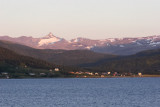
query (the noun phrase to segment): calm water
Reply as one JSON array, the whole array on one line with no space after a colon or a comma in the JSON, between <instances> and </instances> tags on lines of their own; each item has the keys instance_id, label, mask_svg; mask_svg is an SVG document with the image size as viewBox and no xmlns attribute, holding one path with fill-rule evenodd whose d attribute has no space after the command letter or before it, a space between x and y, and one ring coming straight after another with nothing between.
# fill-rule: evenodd
<instances>
[{"instance_id":1,"label":"calm water","mask_svg":"<svg viewBox=\"0 0 160 107\"><path fill-rule=\"evenodd\" d=\"M81 79L73 78L71 79L5 79L0 79L0 107L160 107L160 78L121 78L87 79Z\"/></svg>"}]
</instances>

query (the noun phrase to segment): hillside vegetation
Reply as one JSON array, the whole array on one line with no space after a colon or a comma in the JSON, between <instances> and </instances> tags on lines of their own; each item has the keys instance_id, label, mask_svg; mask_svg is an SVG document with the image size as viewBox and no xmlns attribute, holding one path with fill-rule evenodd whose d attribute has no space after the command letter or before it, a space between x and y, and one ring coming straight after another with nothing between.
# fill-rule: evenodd
<instances>
[{"instance_id":1,"label":"hillside vegetation","mask_svg":"<svg viewBox=\"0 0 160 107\"><path fill-rule=\"evenodd\" d=\"M32 77L32 76L28 74L32 73L33 77L67 77L72 76L67 72L72 71L76 72L74 71L82 70L83 72L83 69L70 67L63 66L57 65L50 63L47 62L42 60L37 59L27 56L20 55L10 50L0 47L0 78L3 77L7 76L6 75L2 75L4 72L8 74L10 78L19 78ZM60 70L58 72L54 72L54 69L57 68ZM40 75L41 74L43 75Z\"/></svg>"},{"instance_id":2,"label":"hillside vegetation","mask_svg":"<svg viewBox=\"0 0 160 107\"><path fill-rule=\"evenodd\" d=\"M150 50L141 52L134 55L128 56L119 57L108 60L101 60L101 61L89 64L88 63L88 68L92 69L92 70L104 72L108 71L113 72L125 73L126 72L138 74L136 73L141 72L144 74L160 74L160 49L156 49L158 50Z\"/></svg>"},{"instance_id":3,"label":"hillside vegetation","mask_svg":"<svg viewBox=\"0 0 160 107\"><path fill-rule=\"evenodd\" d=\"M6 41L0 41L0 46L6 48L15 52L22 55L34 57L35 58L44 60L55 64L62 65L78 66L82 64L91 63L95 62L101 59L106 59L114 57L116 57L115 55L107 54L96 53L88 50L59 50L43 49L36 49L26 46L15 43L10 42Z\"/></svg>"},{"instance_id":4,"label":"hillside vegetation","mask_svg":"<svg viewBox=\"0 0 160 107\"><path fill-rule=\"evenodd\" d=\"M53 69L56 67L63 69L64 72L81 71L86 72L84 71L97 72L113 72L111 73L117 72L121 74L125 73L129 73L138 74L136 73L141 72L144 74L160 74L160 49L151 50L140 52L134 55L126 56L117 56L113 55L96 53L88 50L56 50L36 49L14 43L9 42L5 41L0 41L0 46L2 46L0 49L0 62L2 67L0 67L1 72L4 71L8 70L8 66L13 66L14 70L14 71L18 71L15 68L21 66L25 66L25 64L28 68L37 69L44 69L48 71L49 69ZM72 67L66 67L66 65L70 65ZM58 64L62 65L60 66L56 65ZM80 67L82 68L77 68L76 66Z\"/></svg>"}]
</instances>

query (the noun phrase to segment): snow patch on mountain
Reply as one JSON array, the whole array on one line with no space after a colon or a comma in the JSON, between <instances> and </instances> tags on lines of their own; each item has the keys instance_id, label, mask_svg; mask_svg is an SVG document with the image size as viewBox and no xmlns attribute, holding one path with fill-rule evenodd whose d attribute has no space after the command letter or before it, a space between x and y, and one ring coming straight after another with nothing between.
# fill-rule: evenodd
<instances>
[{"instance_id":1,"label":"snow patch on mountain","mask_svg":"<svg viewBox=\"0 0 160 107\"><path fill-rule=\"evenodd\" d=\"M77 37L76 39L73 40L73 42L78 42L79 41Z\"/></svg>"},{"instance_id":2,"label":"snow patch on mountain","mask_svg":"<svg viewBox=\"0 0 160 107\"><path fill-rule=\"evenodd\" d=\"M61 41L61 39L54 37L53 38L45 39L41 39L38 44L40 46L49 44L53 44L57 42Z\"/></svg>"},{"instance_id":3,"label":"snow patch on mountain","mask_svg":"<svg viewBox=\"0 0 160 107\"><path fill-rule=\"evenodd\" d=\"M150 45L157 46L155 45L160 45L160 42L153 42L148 45Z\"/></svg>"},{"instance_id":4,"label":"snow patch on mountain","mask_svg":"<svg viewBox=\"0 0 160 107\"><path fill-rule=\"evenodd\" d=\"M70 40L70 43L74 43L79 42L87 39L85 38L80 37Z\"/></svg>"},{"instance_id":5,"label":"snow patch on mountain","mask_svg":"<svg viewBox=\"0 0 160 107\"><path fill-rule=\"evenodd\" d=\"M123 40L125 38L117 38L117 40Z\"/></svg>"},{"instance_id":6,"label":"snow patch on mountain","mask_svg":"<svg viewBox=\"0 0 160 107\"><path fill-rule=\"evenodd\" d=\"M91 50L90 49L94 47L92 46L88 46L84 48Z\"/></svg>"},{"instance_id":7,"label":"snow patch on mountain","mask_svg":"<svg viewBox=\"0 0 160 107\"><path fill-rule=\"evenodd\" d=\"M115 42L115 39L111 38L107 39L111 42Z\"/></svg>"},{"instance_id":8,"label":"snow patch on mountain","mask_svg":"<svg viewBox=\"0 0 160 107\"><path fill-rule=\"evenodd\" d=\"M82 44L78 45L76 44L71 45L77 47L82 47L83 45Z\"/></svg>"},{"instance_id":9,"label":"snow patch on mountain","mask_svg":"<svg viewBox=\"0 0 160 107\"><path fill-rule=\"evenodd\" d=\"M103 40L105 39L101 40L98 40L101 42L105 42L106 40L107 39Z\"/></svg>"},{"instance_id":10,"label":"snow patch on mountain","mask_svg":"<svg viewBox=\"0 0 160 107\"><path fill-rule=\"evenodd\" d=\"M38 46L40 46L44 45L53 44L62 40L62 39L55 36L50 32L49 34L39 40L41 41L38 42Z\"/></svg>"}]
</instances>

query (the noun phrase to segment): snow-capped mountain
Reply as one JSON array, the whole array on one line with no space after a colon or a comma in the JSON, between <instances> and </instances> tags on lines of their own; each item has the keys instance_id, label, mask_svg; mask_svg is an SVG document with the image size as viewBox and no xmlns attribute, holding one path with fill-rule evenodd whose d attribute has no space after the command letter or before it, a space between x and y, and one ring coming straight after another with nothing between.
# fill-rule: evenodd
<instances>
[{"instance_id":1,"label":"snow-capped mountain","mask_svg":"<svg viewBox=\"0 0 160 107\"><path fill-rule=\"evenodd\" d=\"M73 50L84 49L91 50L96 52L105 53L109 53L123 55L128 55L136 53L140 51L151 49L153 49L160 48L160 36L150 36L146 37L128 38L110 38L102 40L93 40L85 38L81 38L81 37L70 40L69 41L64 39L65 38L60 38L55 36L51 33L49 33L49 34L41 38L36 38L23 36L15 38L14 38L7 36L0 36L0 40L5 40L14 42L25 45L35 48L42 49L58 49Z\"/></svg>"},{"instance_id":2,"label":"snow-capped mountain","mask_svg":"<svg viewBox=\"0 0 160 107\"><path fill-rule=\"evenodd\" d=\"M48 45L49 44L53 44L62 40L62 39L55 36L51 33L50 33L41 39L40 40L38 43L38 46Z\"/></svg>"}]
</instances>

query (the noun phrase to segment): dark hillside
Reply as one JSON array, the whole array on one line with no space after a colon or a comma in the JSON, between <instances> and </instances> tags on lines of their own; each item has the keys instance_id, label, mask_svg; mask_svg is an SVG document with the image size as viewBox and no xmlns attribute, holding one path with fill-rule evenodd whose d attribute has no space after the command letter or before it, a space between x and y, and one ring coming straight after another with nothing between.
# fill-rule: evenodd
<instances>
[{"instance_id":1,"label":"dark hillside","mask_svg":"<svg viewBox=\"0 0 160 107\"><path fill-rule=\"evenodd\" d=\"M43 49L36 49L26 46L10 42L4 41L0 41L0 46L6 48L15 52L22 55L34 57L35 58L44 60L55 64L64 65L68 65L77 66L86 63L92 63L105 58L105 59L115 57L115 55L107 54L96 53L88 50L59 50Z\"/></svg>"},{"instance_id":2,"label":"dark hillside","mask_svg":"<svg viewBox=\"0 0 160 107\"><path fill-rule=\"evenodd\" d=\"M150 50L141 52L134 55L128 56L126 56L115 58L108 60L102 60L98 62L93 63L88 66L90 68L93 70L96 70L106 72L106 71L115 72L123 73L127 72L132 73L136 73L141 72L145 74L160 74L160 49L155 49L157 50Z\"/></svg>"}]
</instances>

